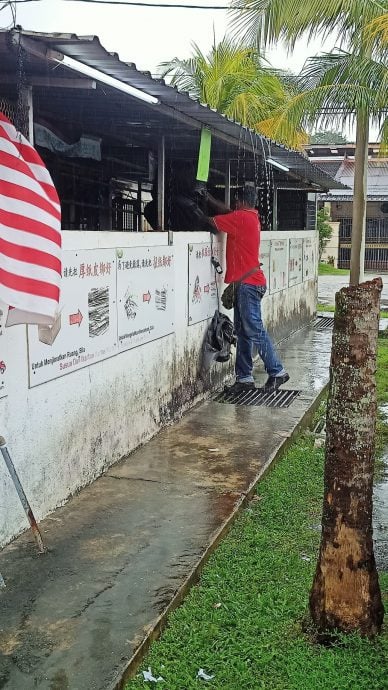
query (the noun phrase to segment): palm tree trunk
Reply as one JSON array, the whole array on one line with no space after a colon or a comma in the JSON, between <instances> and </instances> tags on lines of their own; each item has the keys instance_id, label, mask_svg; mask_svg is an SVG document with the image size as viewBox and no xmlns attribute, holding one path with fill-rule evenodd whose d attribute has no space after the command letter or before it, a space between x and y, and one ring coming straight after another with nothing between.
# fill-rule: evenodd
<instances>
[{"instance_id":1,"label":"palm tree trunk","mask_svg":"<svg viewBox=\"0 0 388 690\"><path fill-rule=\"evenodd\" d=\"M367 182L368 154L369 124L369 112L357 112L356 144L355 157L352 230L351 245L350 274L350 285L357 285L364 280L364 264L366 220Z\"/></svg>"},{"instance_id":2,"label":"palm tree trunk","mask_svg":"<svg viewBox=\"0 0 388 690\"><path fill-rule=\"evenodd\" d=\"M376 390L375 377L380 298L382 283L380 279L342 289L336 296L336 309L332 349L328 406L322 532L319 560L310 596L310 612L321 636L336 630L347 632L356 630L369 637L380 631L384 613L373 551L372 530L372 502L376 408Z\"/></svg>"}]
</instances>

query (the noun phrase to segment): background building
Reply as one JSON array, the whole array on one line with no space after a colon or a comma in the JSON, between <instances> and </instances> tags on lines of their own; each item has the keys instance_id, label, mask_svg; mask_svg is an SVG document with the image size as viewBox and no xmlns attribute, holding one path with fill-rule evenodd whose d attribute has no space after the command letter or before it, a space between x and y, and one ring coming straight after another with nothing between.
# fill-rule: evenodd
<instances>
[{"instance_id":1,"label":"background building","mask_svg":"<svg viewBox=\"0 0 388 690\"><path fill-rule=\"evenodd\" d=\"M324 260L334 257L334 265L340 268L349 268L352 226L352 205L353 197L355 144L341 144L337 145L310 145L307 150L310 161L314 163L341 183L348 189L332 189L326 194L321 194L319 198L329 208L333 227L333 235L324 252ZM370 143L368 157L367 212L365 262L365 269L374 272L388 271L388 158L379 156L379 144Z\"/></svg>"}]
</instances>

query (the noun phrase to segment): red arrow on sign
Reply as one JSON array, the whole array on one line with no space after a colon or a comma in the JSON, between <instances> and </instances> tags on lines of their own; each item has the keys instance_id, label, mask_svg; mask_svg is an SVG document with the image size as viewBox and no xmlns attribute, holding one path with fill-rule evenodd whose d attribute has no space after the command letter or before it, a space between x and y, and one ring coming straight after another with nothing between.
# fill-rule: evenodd
<instances>
[{"instance_id":1,"label":"red arrow on sign","mask_svg":"<svg viewBox=\"0 0 388 690\"><path fill-rule=\"evenodd\" d=\"M79 327L83 319L83 316L79 309L78 308L78 312L75 314L69 315L69 321L70 325L74 325L78 323Z\"/></svg>"},{"instance_id":2,"label":"red arrow on sign","mask_svg":"<svg viewBox=\"0 0 388 690\"><path fill-rule=\"evenodd\" d=\"M143 302L145 302L149 303L151 300L151 295L148 289L148 292L144 294L143 295Z\"/></svg>"},{"instance_id":3,"label":"red arrow on sign","mask_svg":"<svg viewBox=\"0 0 388 690\"><path fill-rule=\"evenodd\" d=\"M208 284L204 286L204 291L205 293L209 293L209 286Z\"/></svg>"}]
</instances>

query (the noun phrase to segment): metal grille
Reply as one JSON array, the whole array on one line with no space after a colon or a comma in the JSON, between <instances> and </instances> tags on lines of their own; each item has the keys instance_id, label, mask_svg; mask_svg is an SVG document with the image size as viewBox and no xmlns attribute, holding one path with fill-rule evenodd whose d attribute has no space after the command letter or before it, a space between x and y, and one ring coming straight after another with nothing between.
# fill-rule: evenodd
<instances>
[{"instance_id":1,"label":"metal grille","mask_svg":"<svg viewBox=\"0 0 388 690\"><path fill-rule=\"evenodd\" d=\"M388 218L366 218L366 242L371 244L378 243L386 243L388 240ZM340 239L344 241L350 241L352 230L352 218L342 218L340 221Z\"/></svg>"},{"instance_id":2,"label":"metal grille","mask_svg":"<svg viewBox=\"0 0 388 690\"><path fill-rule=\"evenodd\" d=\"M328 317L318 316L314 322L314 326L316 330L327 330L333 328L334 322L334 317Z\"/></svg>"},{"instance_id":3,"label":"metal grille","mask_svg":"<svg viewBox=\"0 0 388 690\"><path fill-rule=\"evenodd\" d=\"M365 250L365 270L375 272L388 270L388 247L369 247L367 246ZM338 268L350 269L350 256L351 252L350 248L340 247L339 251Z\"/></svg>"},{"instance_id":4,"label":"metal grille","mask_svg":"<svg viewBox=\"0 0 388 690\"><path fill-rule=\"evenodd\" d=\"M314 201L308 200L307 202L306 225L306 230L315 230L317 225L317 204L315 200Z\"/></svg>"},{"instance_id":5,"label":"metal grille","mask_svg":"<svg viewBox=\"0 0 388 690\"><path fill-rule=\"evenodd\" d=\"M115 198L112 202L112 229L115 231L121 231L138 232L138 218L136 212L135 204L133 201L120 198Z\"/></svg>"},{"instance_id":6,"label":"metal grille","mask_svg":"<svg viewBox=\"0 0 388 690\"><path fill-rule=\"evenodd\" d=\"M276 408L288 408L294 400L299 396L300 391L294 390L283 390L279 389L273 392L269 392L261 388L236 393L232 391L226 390L217 395L214 399L215 402L249 406L262 406Z\"/></svg>"},{"instance_id":7,"label":"metal grille","mask_svg":"<svg viewBox=\"0 0 388 690\"><path fill-rule=\"evenodd\" d=\"M338 267L338 268L342 268L349 269L350 267L350 252L351 252L350 248L345 248L340 246L339 248Z\"/></svg>"},{"instance_id":8,"label":"metal grille","mask_svg":"<svg viewBox=\"0 0 388 690\"><path fill-rule=\"evenodd\" d=\"M306 226L306 193L298 190L278 190L278 230L297 230Z\"/></svg>"},{"instance_id":9,"label":"metal grille","mask_svg":"<svg viewBox=\"0 0 388 690\"><path fill-rule=\"evenodd\" d=\"M4 97L0 97L0 112L4 114L11 122L15 126L19 126L22 133L28 139L28 106L21 103L18 106L17 102ZM19 117L20 123L17 122L18 118L18 111L19 113Z\"/></svg>"},{"instance_id":10,"label":"metal grille","mask_svg":"<svg viewBox=\"0 0 388 690\"><path fill-rule=\"evenodd\" d=\"M16 102L12 102L4 97L0 97L0 110L14 125L16 118Z\"/></svg>"},{"instance_id":11,"label":"metal grille","mask_svg":"<svg viewBox=\"0 0 388 690\"><path fill-rule=\"evenodd\" d=\"M366 218L366 225L365 269L371 271L388 271L388 218ZM342 218L340 222L340 243L339 250L338 267L348 269L350 266L352 218Z\"/></svg>"}]
</instances>

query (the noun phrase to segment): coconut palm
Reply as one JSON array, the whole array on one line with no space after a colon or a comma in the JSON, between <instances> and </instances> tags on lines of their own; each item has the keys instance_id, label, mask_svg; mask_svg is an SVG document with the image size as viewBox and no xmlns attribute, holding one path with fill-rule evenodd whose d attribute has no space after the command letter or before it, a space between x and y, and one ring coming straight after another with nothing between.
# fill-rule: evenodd
<instances>
[{"instance_id":1,"label":"coconut palm","mask_svg":"<svg viewBox=\"0 0 388 690\"><path fill-rule=\"evenodd\" d=\"M284 41L290 48L294 47L297 40L307 34L310 38L319 35L325 37L329 36L333 37L345 46L356 44L368 25L374 21L378 21L388 10L387 0L309 0L303 3L298 0L232 0L231 6L236 8L235 14L237 27L250 41L256 43L260 46L267 46L275 43L280 40ZM240 11L243 6L244 10Z\"/></svg>"},{"instance_id":2,"label":"coconut palm","mask_svg":"<svg viewBox=\"0 0 388 690\"><path fill-rule=\"evenodd\" d=\"M353 118L356 123L356 141L350 284L358 284L363 277L366 218L367 156L370 117L378 118L384 144L388 140L387 107L387 91L386 42L384 46L388 0L313 0L303 3L298 0L231 0L235 7L236 27L245 38L257 42L260 47L268 46L279 40L283 40L291 50L302 35L314 36L318 34L324 37L329 35L339 41L343 49L348 51L359 61L362 70L359 76L372 83L366 71L373 66L374 58L380 63L382 80L371 109L370 99L358 82L354 68L348 73L350 82L346 83L346 70L342 70L340 80L333 78L332 102L330 103L330 83L324 83L326 115L333 114L334 119L342 113L339 106L342 102L351 103L346 94L350 95L353 87L357 85L357 97L354 101L354 109L351 113L347 107L343 112L343 120ZM315 119L322 115L320 96L317 93ZM288 125L286 119L282 118L282 124L278 126L279 132ZM306 103L301 96L300 104Z\"/></svg>"},{"instance_id":3,"label":"coconut palm","mask_svg":"<svg viewBox=\"0 0 388 690\"><path fill-rule=\"evenodd\" d=\"M273 139L273 121L271 114L276 111L295 94L295 85L292 76L273 69L268 64L256 48L244 45L226 36L218 45L214 44L207 56L194 43L192 57L183 60L176 58L160 65L164 77L171 76L171 84L182 90L186 90L197 99L233 119ZM298 127L288 128L285 123L282 128L277 130L277 140L294 148L300 148L307 140L306 134Z\"/></svg>"},{"instance_id":4,"label":"coconut palm","mask_svg":"<svg viewBox=\"0 0 388 690\"><path fill-rule=\"evenodd\" d=\"M306 61L299 84L302 88L278 115L277 127L307 126L318 121L325 125L354 120L356 124L356 139L350 288L337 294L326 427L325 486L320 553L310 597L310 612L319 632L359 630L363 635L371 636L380 630L384 613L373 551L372 526L373 459L376 415L375 372L381 280L358 285L363 276L369 123L374 120L380 125L383 147L388 143L388 80L386 32L387 0L309 0L303 4L298 0L237 0L248 9L239 15L238 26L265 46L283 38L291 49L302 34L334 34L342 48Z\"/></svg>"},{"instance_id":5,"label":"coconut palm","mask_svg":"<svg viewBox=\"0 0 388 690\"><path fill-rule=\"evenodd\" d=\"M388 12L377 17L368 24L367 25L365 31L366 40L371 50L376 49L382 52L382 57L386 59L388 50Z\"/></svg>"},{"instance_id":6,"label":"coconut palm","mask_svg":"<svg viewBox=\"0 0 388 690\"><path fill-rule=\"evenodd\" d=\"M350 52L343 50L334 50L308 59L297 80L298 92L272 114L274 137L286 127L311 128L318 122L324 127L341 126L367 117L368 122L379 127L382 141L381 151L385 153L388 143L388 69L386 63L363 52Z\"/></svg>"}]
</instances>

